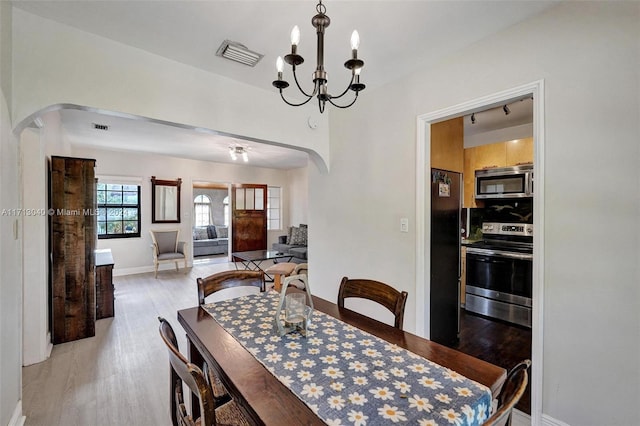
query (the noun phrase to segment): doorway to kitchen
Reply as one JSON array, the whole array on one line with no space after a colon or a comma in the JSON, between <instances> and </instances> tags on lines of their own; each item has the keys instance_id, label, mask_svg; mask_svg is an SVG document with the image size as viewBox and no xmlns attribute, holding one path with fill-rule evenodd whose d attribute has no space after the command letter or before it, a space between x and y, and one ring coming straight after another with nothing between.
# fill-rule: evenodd
<instances>
[{"instance_id":1,"label":"doorway to kitchen","mask_svg":"<svg viewBox=\"0 0 640 426\"><path fill-rule=\"evenodd\" d=\"M542 349L543 253L543 202L544 180L543 169L544 128L543 117L544 93L543 80L528 84L418 117L417 162L417 180L416 185L417 217L425 219L417 223L416 249L417 253L416 286L417 299L424 302L417 305L417 332L429 337L434 319L430 316L431 290L431 269L430 262L432 253L431 240L431 186L427 184L431 179L431 148L432 124L500 107L515 101L529 97L533 97L533 123L534 159L533 174L536 178L536 190L533 197L533 227L536 231L533 236L532 298L530 338L525 335L524 339L531 342L531 357L533 364L531 371L531 418L533 425L541 422L542 406L541 392L542 388ZM481 330L488 332L487 324L509 325L508 324L479 316L464 315L461 319L468 335L472 336ZM494 355L502 350L499 346L483 350ZM493 329L493 335L503 336L508 332L503 329ZM511 345L521 345L511 338ZM482 354L478 352L472 355L482 358ZM472 351L470 346L461 349Z\"/></svg>"}]
</instances>

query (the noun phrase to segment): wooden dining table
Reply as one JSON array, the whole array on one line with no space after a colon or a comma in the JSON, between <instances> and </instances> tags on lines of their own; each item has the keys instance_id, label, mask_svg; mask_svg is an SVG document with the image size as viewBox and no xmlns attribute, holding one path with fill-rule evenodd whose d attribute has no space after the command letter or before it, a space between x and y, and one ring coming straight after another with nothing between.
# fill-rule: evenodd
<instances>
[{"instance_id":1,"label":"wooden dining table","mask_svg":"<svg viewBox=\"0 0 640 426\"><path fill-rule=\"evenodd\" d=\"M257 425L320 425L324 423L316 414L269 371L229 333L202 307L194 307L178 311L178 320L184 329L188 340L190 361L197 365L202 365L204 361L213 369L250 422ZM399 330L393 327L345 308L339 308L335 303L313 296L313 301L315 309L425 358L488 387L491 391L493 398L497 397L506 378L506 370L502 368L405 331ZM198 413L197 404L192 404L192 408ZM291 287L289 291L297 291Z\"/></svg>"}]
</instances>

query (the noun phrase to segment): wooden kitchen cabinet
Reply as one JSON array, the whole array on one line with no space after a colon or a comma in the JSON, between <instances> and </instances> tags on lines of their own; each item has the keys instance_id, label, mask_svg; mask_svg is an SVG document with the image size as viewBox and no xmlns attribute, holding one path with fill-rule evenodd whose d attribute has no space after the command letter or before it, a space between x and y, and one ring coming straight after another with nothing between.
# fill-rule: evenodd
<instances>
[{"instance_id":1,"label":"wooden kitchen cabinet","mask_svg":"<svg viewBox=\"0 0 640 426\"><path fill-rule=\"evenodd\" d=\"M533 138L526 138L524 139L517 139L512 141L504 142L506 145L506 165L509 166L533 163L534 156L533 147Z\"/></svg>"},{"instance_id":2,"label":"wooden kitchen cabinet","mask_svg":"<svg viewBox=\"0 0 640 426\"><path fill-rule=\"evenodd\" d=\"M476 207L475 198L474 196L475 192L475 148L469 148L464 150L464 159L463 182L463 208L472 208Z\"/></svg>"},{"instance_id":3,"label":"wooden kitchen cabinet","mask_svg":"<svg viewBox=\"0 0 640 426\"><path fill-rule=\"evenodd\" d=\"M505 141L500 143L496 143L478 146L473 148L475 151L474 170L505 167L507 165L506 160L506 145Z\"/></svg>"},{"instance_id":4,"label":"wooden kitchen cabinet","mask_svg":"<svg viewBox=\"0 0 640 426\"><path fill-rule=\"evenodd\" d=\"M464 168L464 128L463 117L461 117L437 123L431 124L431 167L451 171L462 173Z\"/></svg>"}]
</instances>

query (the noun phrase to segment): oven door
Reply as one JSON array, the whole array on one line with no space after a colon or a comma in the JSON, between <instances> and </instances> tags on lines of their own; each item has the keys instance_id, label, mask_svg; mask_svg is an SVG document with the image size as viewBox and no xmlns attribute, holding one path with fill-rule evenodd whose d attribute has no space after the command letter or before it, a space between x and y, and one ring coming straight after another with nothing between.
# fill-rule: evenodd
<instances>
[{"instance_id":1,"label":"oven door","mask_svg":"<svg viewBox=\"0 0 640 426\"><path fill-rule=\"evenodd\" d=\"M532 254L504 252L494 250L476 249L468 247L466 258L466 300L465 309L483 315L526 326L531 328L532 284Z\"/></svg>"}]
</instances>

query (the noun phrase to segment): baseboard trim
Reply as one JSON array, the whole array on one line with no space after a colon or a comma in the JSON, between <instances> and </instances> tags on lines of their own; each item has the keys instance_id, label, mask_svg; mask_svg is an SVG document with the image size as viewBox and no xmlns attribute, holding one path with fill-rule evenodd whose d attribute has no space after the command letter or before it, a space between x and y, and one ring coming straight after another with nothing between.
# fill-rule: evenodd
<instances>
[{"instance_id":1,"label":"baseboard trim","mask_svg":"<svg viewBox=\"0 0 640 426\"><path fill-rule=\"evenodd\" d=\"M53 350L53 345L52 341L51 334L49 331L47 334L47 342L46 357L47 359L51 356L52 348Z\"/></svg>"},{"instance_id":2,"label":"baseboard trim","mask_svg":"<svg viewBox=\"0 0 640 426\"><path fill-rule=\"evenodd\" d=\"M531 416L521 411L514 409L512 412L512 426L522 426L533 425ZM569 426L568 424L553 418L550 415L542 414L540 426Z\"/></svg>"},{"instance_id":3,"label":"baseboard trim","mask_svg":"<svg viewBox=\"0 0 640 426\"><path fill-rule=\"evenodd\" d=\"M132 275L146 273L154 272L154 265L149 265L151 266L147 266L128 268L113 268L113 276L119 276ZM176 270L174 264L169 264L167 263L159 265L158 271ZM182 263L180 263L180 270L181 272L184 268ZM187 263L187 268L192 267L193 264Z\"/></svg>"},{"instance_id":4,"label":"baseboard trim","mask_svg":"<svg viewBox=\"0 0 640 426\"><path fill-rule=\"evenodd\" d=\"M26 418L22 413L22 400L19 400L15 408L12 416L8 424L8 426L23 426L25 422Z\"/></svg>"},{"instance_id":5,"label":"baseboard trim","mask_svg":"<svg viewBox=\"0 0 640 426\"><path fill-rule=\"evenodd\" d=\"M519 410L515 409L512 412L512 424L515 425L531 425L531 417L527 414Z\"/></svg>"},{"instance_id":6,"label":"baseboard trim","mask_svg":"<svg viewBox=\"0 0 640 426\"><path fill-rule=\"evenodd\" d=\"M545 426L570 426L569 424L556 419L546 414L542 414L542 425Z\"/></svg>"}]
</instances>

